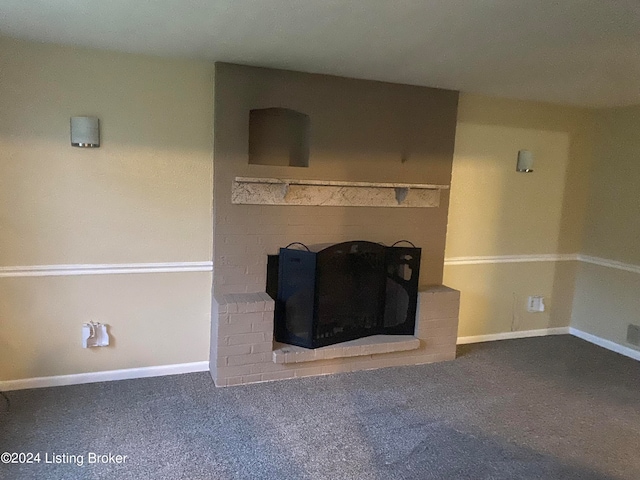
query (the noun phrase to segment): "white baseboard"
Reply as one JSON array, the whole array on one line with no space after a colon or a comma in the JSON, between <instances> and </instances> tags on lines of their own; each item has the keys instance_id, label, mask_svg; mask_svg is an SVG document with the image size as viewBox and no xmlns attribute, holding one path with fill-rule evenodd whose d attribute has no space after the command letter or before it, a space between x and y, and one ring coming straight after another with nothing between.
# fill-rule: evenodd
<instances>
[{"instance_id":1,"label":"white baseboard","mask_svg":"<svg viewBox=\"0 0 640 480\"><path fill-rule=\"evenodd\" d=\"M477 336L458 337L457 344L467 344L492 341L502 340L523 338L545 336L550 335L567 334L571 333L569 327L558 327L556 328L539 329L533 330L519 331L505 332L494 334L481 335Z\"/></svg>"},{"instance_id":2,"label":"white baseboard","mask_svg":"<svg viewBox=\"0 0 640 480\"><path fill-rule=\"evenodd\" d=\"M0 391L6 391L37 388L61 386L108 381L151 377L207 371L209 371L209 361L202 361L190 363L156 366L76 374L0 381ZM640 361L640 351L633 349L571 327L559 327L554 328L507 332L475 336L459 337L457 341L458 345L483 342L564 334L569 334L609 350Z\"/></svg>"},{"instance_id":3,"label":"white baseboard","mask_svg":"<svg viewBox=\"0 0 640 480\"><path fill-rule=\"evenodd\" d=\"M570 334L601 347L628 357L640 361L640 351L619 344L574 328L572 327L569 332Z\"/></svg>"},{"instance_id":4,"label":"white baseboard","mask_svg":"<svg viewBox=\"0 0 640 480\"><path fill-rule=\"evenodd\" d=\"M517 331L475 336L459 337L457 341L458 345L484 342L542 336L564 334L570 334L601 347L639 361L640 361L640 350L633 349L588 333L572 327L559 327L557 328L542 329L523 331Z\"/></svg>"},{"instance_id":5,"label":"white baseboard","mask_svg":"<svg viewBox=\"0 0 640 480\"><path fill-rule=\"evenodd\" d=\"M99 382L161 376L188 373L205 371L209 370L209 361L197 362L126 369L85 373L55 376L29 378L4 381L0 381L0 391L5 391L70 385Z\"/></svg>"}]
</instances>

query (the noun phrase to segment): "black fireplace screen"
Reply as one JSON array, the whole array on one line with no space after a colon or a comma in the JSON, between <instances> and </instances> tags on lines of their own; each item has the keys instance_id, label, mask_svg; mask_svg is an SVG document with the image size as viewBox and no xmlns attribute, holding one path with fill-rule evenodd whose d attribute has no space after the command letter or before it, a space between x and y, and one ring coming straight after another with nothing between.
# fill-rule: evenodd
<instances>
[{"instance_id":1,"label":"black fireplace screen","mask_svg":"<svg viewBox=\"0 0 640 480\"><path fill-rule=\"evenodd\" d=\"M334 245L317 252L282 247L279 254L268 257L267 293L276 299L275 316L275 337L277 341L309 348L315 348L377 334L414 334L421 249L414 247L395 246L387 247L380 244L366 241L352 241Z\"/></svg>"}]
</instances>

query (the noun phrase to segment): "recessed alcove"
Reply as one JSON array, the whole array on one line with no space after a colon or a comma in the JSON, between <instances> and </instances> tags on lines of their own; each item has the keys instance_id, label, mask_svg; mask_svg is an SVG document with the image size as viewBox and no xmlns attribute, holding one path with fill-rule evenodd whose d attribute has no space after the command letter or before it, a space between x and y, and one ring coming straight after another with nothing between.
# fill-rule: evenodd
<instances>
[{"instance_id":1,"label":"recessed alcove","mask_svg":"<svg viewBox=\"0 0 640 480\"><path fill-rule=\"evenodd\" d=\"M250 110L249 127L249 164L281 166L309 167L309 155L310 119L308 115L294 110L283 108L267 108Z\"/></svg>"}]
</instances>

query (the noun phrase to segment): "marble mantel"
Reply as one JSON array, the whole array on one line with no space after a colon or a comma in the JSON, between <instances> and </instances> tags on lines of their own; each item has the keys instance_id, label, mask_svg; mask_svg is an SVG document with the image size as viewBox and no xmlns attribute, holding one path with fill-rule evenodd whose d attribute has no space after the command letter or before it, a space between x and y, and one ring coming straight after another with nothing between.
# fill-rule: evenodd
<instances>
[{"instance_id":1,"label":"marble mantel","mask_svg":"<svg viewBox=\"0 0 640 480\"><path fill-rule=\"evenodd\" d=\"M449 189L449 185L394 183L351 182L339 181L236 177L232 186L232 203L237 204L272 205L350 206L383 207L439 207L441 190Z\"/></svg>"}]
</instances>

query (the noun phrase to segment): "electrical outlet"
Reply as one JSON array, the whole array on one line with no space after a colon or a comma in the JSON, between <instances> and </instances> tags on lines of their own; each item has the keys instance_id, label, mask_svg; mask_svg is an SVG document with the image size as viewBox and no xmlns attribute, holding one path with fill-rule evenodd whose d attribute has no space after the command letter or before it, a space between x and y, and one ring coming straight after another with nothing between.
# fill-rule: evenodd
<instances>
[{"instance_id":1,"label":"electrical outlet","mask_svg":"<svg viewBox=\"0 0 640 480\"><path fill-rule=\"evenodd\" d=\"M529 296L527 303L527 311L531 313L538 312L544 312L545 308L544 301L544 296Z\"/></svg>"},{"instance_id":2,"label":"electrical outlet","mask_svg":"<svg viewBox=\"0 0 640 480\"><path fill-rule=\"evenodd\" d=\"M82 325L82 344L83 348L94 347L101 347L109 345L109 336L106 324L91 321Z\"/></svg>"}]
</instances>

